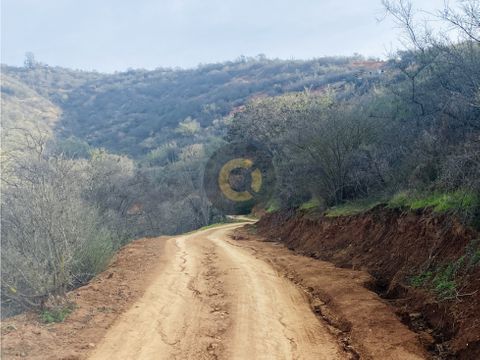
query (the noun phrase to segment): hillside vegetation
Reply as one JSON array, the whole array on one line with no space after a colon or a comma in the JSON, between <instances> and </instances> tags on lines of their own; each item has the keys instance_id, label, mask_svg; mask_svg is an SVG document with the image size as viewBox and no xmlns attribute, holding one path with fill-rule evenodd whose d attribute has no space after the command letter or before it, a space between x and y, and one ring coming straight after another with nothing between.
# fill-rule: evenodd
<instances>
[{"instance_id":1,"label":"hillside vegetation","mask_svg":"<svg viewBox=\"0 0 480 360\"><path fill-rule=\"evenodd\" d=\"M159 69L154 71L132 70L124 73L106 74L70 70L33 62L22 68L2 66L3 145L2 174L2 299L5 309L15 310L21 307L43 307L51 293L60 294L87 281L106 264L113 253L128 240L143 235L173 234L192 230L220 220L224 215L212 208L202 189L203 166L209 155L224 142L223 136L232 120L231 114L239 111L252 98L266 98L286 92L323 89L329 84L338 88L349 86L367 87L369 82L379 81L379 73L368 70L359 62L360 58L327 58L309 61L290 61L270 60L260 57L219 64L206 65L190 70ZM359 79L364 72L369 81Z\"/></svg>"},{"instance_id":2,"label":"hillside vegetation","mask_svg":"<svg viewBox=\"0 0 480 360\"><path fill-rule=\"evenodd\" d=\"M252 100L242 112L236 113L227 134L229 141L257 141L266 145L275 156L278 182L275 197L265 208L296 207L324 210L332 206L336 206L336 214L350 214L354 211L363 211L382 202L394 206L414 209L430 207L437 211L455 212L463 218L479 225L480 161L480 46L479 27L475 25L480 12L477 2L466 2L460 10L444 9L439 16L448 29L438 33L418 27L412 8L405 2L385 2L386 9L404 29L409 43L407 48L393 56L386 65L380 81L369 87L354 85L341 88L328 88L322 92L305 92ZM456 41L448 40L455 34Z\"/></svg>"},{"instance_id":3,"label":"hillside vegetation","mask_svg":"<svg viewBox=\"0 0 480 360\"><path fill-rule=\"evenodd\" d=\"M43 97L34 90L18 80L3 73L1 90L2 102L2 150L11 149L15 147L15 134L9 133L9 129L21 128L31 130L40 130L52 134L52 131L61 115L61 109L53 103L47 98Z\"/></svg>"},{"instance_id":4,"label":"hillside vegetation","mask_svg":"<svg viewBox=\"0 0 480 360\"><path fill-rule=\"evenodd\" d=\"M414 14L406 2L386 2L385 7L407 34L409 45L385 62L355 56L347 58L322 58L306 61L271 60L262 56L188 69L133 70L111 74L70 70L30 61L24 68L2 66L2 167L9 169L2 176L2 301L41 308L52 293L59 294L87 281L104 266L116 249L133 237L185 232L219 221L225 215L212 207L203 190L203 169L208 157L222 144L241 141L263 144L273 155L277 179L271 202L259 205L270 210L301 207L306 210L323 210L334 207L329 213L335 216L364 210L381 202L404 208L414 208L419 204L459 215L467 223L478 224L480 180L480 44L478 30L479 9L475 1L466 1L459 10L445 9L438 17L449 31L437 33L416 26Z\"/></svg>"},{"instance_id":5,"label":"hillside vegetation","mask_svg":"<svg viewBox=\"0 0 480 360\"><path fill-rule=\"evenodd\" d=\"M209 127L252 97L272 96L287 92L321 88L328 84L361 83L356 76L365 70L359 61L361 57L343 58L325 58L308 61L292 61L270 60L262 57L252 58L242 58L234 62L204 65L192 70L159 69L151 71L138 69L111 75L76 71L39 64L26 68L3 67L5 73L30 87L62 108L63 116L57 130L63 137L74 136L86 141L93 146L137 157L157 148L169 140L178 137L175 129L181 121L188 120L196 121L203 128Z\"/></svg>"}]
</instances>

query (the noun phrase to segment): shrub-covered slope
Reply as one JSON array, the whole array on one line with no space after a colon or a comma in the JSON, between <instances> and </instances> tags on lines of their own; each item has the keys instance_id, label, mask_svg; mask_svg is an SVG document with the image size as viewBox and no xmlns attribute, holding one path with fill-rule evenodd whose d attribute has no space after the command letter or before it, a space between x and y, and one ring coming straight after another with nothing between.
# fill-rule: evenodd
<instances>
[{"instance_id":1,"label":"shrub-covered slope","mask_svg":"<svg viewBox=\"0 0 480 360\"><path fill-rule=\"evenodd\" d=\"M64 111L56 130L64 136L75 136L96 147L104 147L112 151L137 156L144 154L179 136L174 130L180 122L188 118L196 120L201 127L208 127L253 97L271 96L288 92L322 88L329 84L343 85L347 83L358 84L366 83L364 77L377 78L381 63L371 62L361 62L359 58L324 58L307 61L286 61L255 58L200 66L194 69L182 70L178 69L132 70L123 73L107 74L69 70L62 68L45 66L40 64L30 68L2 67L4 73L31 88L60 107Z\"/></svg>"}]
</instances>

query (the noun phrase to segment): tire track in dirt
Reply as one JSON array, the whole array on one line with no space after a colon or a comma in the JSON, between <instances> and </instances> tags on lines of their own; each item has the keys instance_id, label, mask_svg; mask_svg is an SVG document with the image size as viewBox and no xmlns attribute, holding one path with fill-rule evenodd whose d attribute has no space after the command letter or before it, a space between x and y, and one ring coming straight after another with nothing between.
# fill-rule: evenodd
<instances>
[{"instance_id":1,"label":"tire track in dirt","mask_svg":"<svg viewBox=\"0 0 480 360\"><path fill-rule=\"evenodd\" d=\"M388 335L382 339L392 339L391 343L382 343L365 334L366 344L356 342L352 345L351 337L352 319L336 313L322 294L318 294L297 280L302 277L298 272L313 270L313 264L306 263L306 259L286 253L273 244L263 244L251 241L234 241L229 238L231 231L243 224L230 224L168 239L165 247L170 256L142 297L132 308L121 316L94 351L90 359L138 359L142 360L159 359L299 359L331 360L360 359L385 359L384 354L391 354L393 359L423 359L422 355L415 350L417 345L392 315L385 314L389 331L396 331L407 336L409 343L398 343L395 337ZM356 281L349 286L350 292L366 295L362 309L373 307L386 311L384 306ZM330 265L325 269L330 271L331 282L326 285L332 293L335 289L344 292L348 275L344 274L339 277ZM282 256L283 262L292 262L285 271L277 265L276 253ZM368 329L379 335L380 328ZM357 316L365 316L357 311L351 313ZM367 355L376 353L384 357ZM335 281L344 281L337 286Z\"/></svg>"},{"instance_id":2,"label":"tire track in dirt","mask_svg":"<svg viewBox=\"0 0 480 360\"><path fill-rule=\"evenodd\" d=\"M375 294L364 287L370 278L365 272L336 268L331 264L295 254L277 243L258 241L245 232L237 232L241 236L235 240L230 239L231 231L243 224L232 224L175 237L138 240L122 249L113 265L88 285L69 294L80 305L65 322L51 326L35 325L26 318L9 321L11 332L2 335L2 355L8 354L8 358L45 359L127 359L310 359L319 360L373 359L418 360L427 358L418 340L396 317L391 309Z\"/></svg>"},{"instance_id":3,"label":"tire track in dirt","mask_svg":"<svg viewBox=\"0 0 480 360\"><path fill-rule=\"evenodd\" d=\"M305 297L297 288L283 277L279 277L277 271L268 264L252 255L255 249L246 249L242 246L226 240L226 232L210 234L207 238L217 245L221 261L227 264L236 264L234 268L228 266L225 278L226 288L229 293L229 297L236 300L231 307L232 326L228 330L227 338L228 344L225 358L254 359L345 359L344 353L337 344L336 340L311 312Z\"/></svg>"},{"instance_id":4,"label":"tire track in dirt","mask_svg":"<svg viewBox=\"0 0 480 360\"><path fill-rule=\"evenodd\" d=\"M254 257L247 251L226 242L228 232L242 224L232 224L169 239L167 246L172 256L147 289L143 297L118 319L91 355L92 360L109 358L128 359L325 359L331 360L346 358L334 338L309 309L308 301L298 288L282 277L268 264Z\"/></svg>"},{"instance_id":5,"label":"tire track in dirt","mask_svg":"<svg viewBox=\"0 0 480 360\"><path fill-rule=\"evenodd\" d=\"M229 243L235 242L237 246L247 249L255 248L255 257L269 264L278 271L278 275L287 279L303 292L310 303L311 309L325 325L337 339L340 346L346 352L346 359L368 359L417 360L429 358L423 346L420 338L406 328L396 316L392 308L367 287L371 282L371 277L367 272L338 268L330 263L306 257L291 251L281 244L276 242L266 241L256 235L255 227L248 227L234 232Z\"/></svg>"}]
</instances>

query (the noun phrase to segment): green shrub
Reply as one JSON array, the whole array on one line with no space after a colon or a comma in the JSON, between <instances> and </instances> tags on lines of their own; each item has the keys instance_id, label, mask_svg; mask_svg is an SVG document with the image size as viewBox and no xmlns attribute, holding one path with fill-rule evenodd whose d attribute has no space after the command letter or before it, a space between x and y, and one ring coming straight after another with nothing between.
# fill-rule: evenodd
<instances>
[{"instance_id":1,"label":"green shrub","mask_svg":"<svg viewBox=\"0 0 480 360\"><path fill-rule=\"evenodd\" d=\"M457 267L455 262L442 267L438 268L433 271L426 271L418 275L416 275L410 278L410 284L414 287L420 288L425 287L433 291L439 300L444 300L455 296L457 292L457 285L455 280Z\"/></svg>"},{"instance_id":2,"label":"green shrub","mask_svg":"<svg viewBox=\"0 0 480 360\"><path fill-rule=\"evenodd\" d=\"M458 284L462 282L462 276L466 274L474 267L480 265L480 254L479 241L474 239L465 249L465 254L453 262L443 265L438 266L432 269L423 272L410 278L410 285L417 288L424 287L432 291L436 295L439 300L445 300L455 298L459 292L457 288Z\"/></svg>"},{"instance_id":3,"label":"green shrub","mask_svg":"<svg viewBox=\"0 0 480 360\"><path fill-rule=\"evenodd\" d=\"M187 117L186 119L180 122L175 130L175 132L183 136L192 136L199 132L201 128L199 122L195 119L190 118L192 117Z\"/></svg>"},{"instance_id":4,"label":"green shrub","mask_svg":"<svg viewBox=\"0 0 480 360\"><path fill-rule=\"evenodd\" d=\"M63 322L70 313L74 310L75 306L72 304L67 304L69 305L65 305L52 308L44 310L40 313L40 317L41 321L48 324L49 323L54 323Z\"/></svg>"},{"instance_id":5,"label":"green shrub","mask_svg":"<svg viewBox=\"0 0 480 360\"><path fill-rule=\"evenodd\" d=\"M436 273L431 282L434 291L439 299L442 300L450 298L457 294L457 286L456 281L457 273L461 267L464 261L464 257L462 257L456 261L438 269Z\"/></svg>"},{"instance_id":6,"label":"green shrub","mask_svg":"<svg viewBox=\"0 0 480 360\"><path fill-rule=\"evenodd\" d=\"M86 282L94 276L104 270L107 266L114 253L116 247L114 246L112 233L105 229L99 229L86 241L85 245L76 252L75 257L75 263L72 270L76 283L81 284Z\"/></svg>"},{"instance_id":7,"label":"green shrub","mask_svg":"<svg viewBox=\"0 0 480 360\"><path fill-rule=\"evenodd\" d=\"M434 290L440 300L444 300L449 299L453 297L457 294L456 284L455 280L441 279L435 284Z\"/></svg>"},{"instance_id":8,"label":"green shrub","mask_svg":"<svg viewBox=\"0 0 480 360\"><path fill-rule=\"evenodd\" d=\"M415 287L421 287L425 285L431 278L433 274L431 271L426 271L420 274L412 277L411 276L410 283L411 285Z\"/></svg>"},{"instance_id":9,"label":"green shrub","mask_svg":"<svg viewBox=\"0 0 480 360\"><path fill-rule=\"evenodd\" d=\"M409 207L410 202L411 200L411 196L408 192L404 191L400 192L399 192L392 197L387 203L387 207L392 208L402 208Z\"/></svg>"}]
</instances>

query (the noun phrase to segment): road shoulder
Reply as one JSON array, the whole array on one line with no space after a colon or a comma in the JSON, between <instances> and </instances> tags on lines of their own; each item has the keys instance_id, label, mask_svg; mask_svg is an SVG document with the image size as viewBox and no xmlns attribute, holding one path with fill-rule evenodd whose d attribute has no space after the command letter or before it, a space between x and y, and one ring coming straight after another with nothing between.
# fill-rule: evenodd
<instances>
[{"instance_id":1,"label":"road shoulder","mask_svg":"<svg viewBox=\"0 0 480 360\"><path fill-rule=\"evenodd\" d=\"M376 294L367 288L373 283L373 278L366 272L335 267L333 264L297 254L279 243L269 241L243 228L237 230L229 241L249 250L256 257L271 264L278 273L293 282L307 294L312 309L322 321L326 322L345 350L349 352L352 358L373 359L427 359L428 355L421 343L419 336L410 330L395 316L393 308Z\"/></svg>"},{"instance_id":2,"label":"road shoulder","mask_svg":"<svg viewBox=\"0 0 480 360\"><path fill-rule=\"evenodd\" d=\"M169 237L160 237L156 238L144 238L136 240L127 245L118 252L107 269L96 277L88 284L72 291L68 295L68 299L76 304L75 309L63 323L45 324L40 321L37 314L29 312L2 321L2 359L22 359L26 358L38 360L53 359L85 359L107 332L117 319L142 297L146 289L153 279L164 266L168 256L167 245Z\"/></svg>"}]
</instances>

